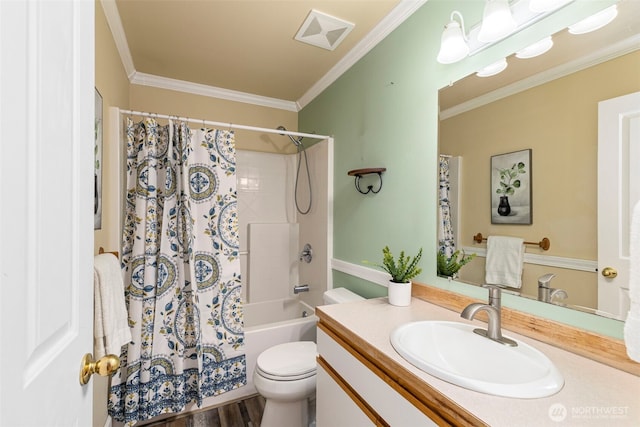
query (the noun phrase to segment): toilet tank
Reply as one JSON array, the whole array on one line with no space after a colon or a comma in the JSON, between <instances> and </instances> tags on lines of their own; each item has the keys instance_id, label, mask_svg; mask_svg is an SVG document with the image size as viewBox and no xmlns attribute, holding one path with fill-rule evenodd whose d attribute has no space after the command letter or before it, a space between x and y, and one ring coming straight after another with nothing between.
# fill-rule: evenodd
<instances>
[{"instance_id":1,"label":"toilet tank","mask_svg":"<svg viewBox=\"0 0 640 427\"><path fill-rule=\"evenodd\" d=\"M325 304L338 304L347 302L364 300L364 298L356 294L345 288L335 288L328 290L324 293L323 298Z\"/></svg>"}]
</instances>

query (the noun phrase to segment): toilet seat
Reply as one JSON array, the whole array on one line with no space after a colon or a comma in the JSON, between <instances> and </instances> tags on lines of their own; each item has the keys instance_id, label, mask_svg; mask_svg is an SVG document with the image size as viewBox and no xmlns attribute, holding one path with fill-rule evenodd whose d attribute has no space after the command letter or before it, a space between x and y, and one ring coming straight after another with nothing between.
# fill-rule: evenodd
<instances>
[{"instance_id":1,"label":"toilet seat","mask_svg":"<svg viewBox=\"0 0 640 427\"><path fill-rule=\"evenodd\" d=\"M256 371L262 376L269 379L277 381L293 381L307 378L316 374L316 364L317 348L315 343L310 341L299 341L280 344L267 349L258 356L256 364Z\"/></svg>"}]
</instances>

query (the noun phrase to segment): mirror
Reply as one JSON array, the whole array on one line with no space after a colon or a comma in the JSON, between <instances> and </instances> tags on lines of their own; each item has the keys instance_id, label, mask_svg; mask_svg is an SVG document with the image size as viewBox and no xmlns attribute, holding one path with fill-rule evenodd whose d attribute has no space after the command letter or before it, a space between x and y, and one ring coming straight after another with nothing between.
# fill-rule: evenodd
<instances>
[{"instance_id":1,"label":"mirror","mask_svg":"<svg viewBox=\"0 0 640 427\"><path fill-rule=\"evenodd\" d=\"M448 155L450 187L451 218L456 247L477 256L459 270L456 280L472 284L485 284L486 242L478 243L473 239L479 232L484 237L498 235L519 237L534 244L527 244L521 287L508 290L518 295L605 315L597 311L598 288L597 195L597 102L640 90L640 2L624 0L618 3L618 17L607 26L592 33L574 36L565 30L553 35L554 46L543 55L526 60L510 55L506 71L491 77L469 76L440 91L439 154ZM530 169L532 221L530 225L496 224L491 219L491 157L531 149ZM539 294L538 280L548 274L555 274L549 286L565 292ZM546 251L537 244L545 238L549 239L550 247Z\"/></svg>"}]
</instances>

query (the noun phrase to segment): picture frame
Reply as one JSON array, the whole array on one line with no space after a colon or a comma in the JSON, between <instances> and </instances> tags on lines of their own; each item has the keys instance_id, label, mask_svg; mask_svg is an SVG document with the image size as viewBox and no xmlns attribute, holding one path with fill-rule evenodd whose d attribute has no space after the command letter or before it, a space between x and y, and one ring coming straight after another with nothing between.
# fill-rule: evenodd
<instances>
[{"instance_id":1,"label":"picture frame","mask_svg":"<svg viewBox=\"0 0 640 427\"><path fill-rule=\"evenodd\" d=\"M491 156L490 164L491 214L491 224L517 224L528 225L532 224L532 148L518 151Z\"/></svg>"},{"instance_id":2,"label":"picture frame","mask_svg":"<svg viewBox=\"0 0 640 427\"><path fill-rule=\"evenodd\" d=\"M101 230L102 216L102 160L103 138L103 102L102 97L96 87L95 89L95 103L94 136L94 230Z\"/></svg>"}]
</instances>

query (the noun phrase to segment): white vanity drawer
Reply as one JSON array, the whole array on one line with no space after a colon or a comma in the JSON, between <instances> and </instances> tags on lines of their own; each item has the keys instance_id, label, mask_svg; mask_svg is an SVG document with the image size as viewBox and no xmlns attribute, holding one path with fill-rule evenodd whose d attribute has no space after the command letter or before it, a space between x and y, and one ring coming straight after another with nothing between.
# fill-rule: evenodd
<instances>
[{"instance_id":1,"label":"white vanity drawer","mask_svg":"<svg viewBox=\"0 0 640 427\"><path fill-rule=\"evenodd\" d=\"M361 408L359 404L343 388L322 366L318 366L317 371L317 390L322 392L316 392L316 423L317 427L375 427L376 423Z\"/></svg>"},{"instance_id":2,"label":"white vanity drawer","mask_svg":"<svg viewBox=\"0 0 640 427\"><path fill-rule=\"evenodd\" d=\"M348 351L321 329L318 329L317 341L319 354L328 364L379 417L387 424L393 426L434 426L438 425L357 359ZM323 399L322 394L332 392L323 389L322 384L318 384L317 395L319 400ZM333 427L329 425L322 425L319 422L318 427Z\"/></svg>"}]
</instances>

